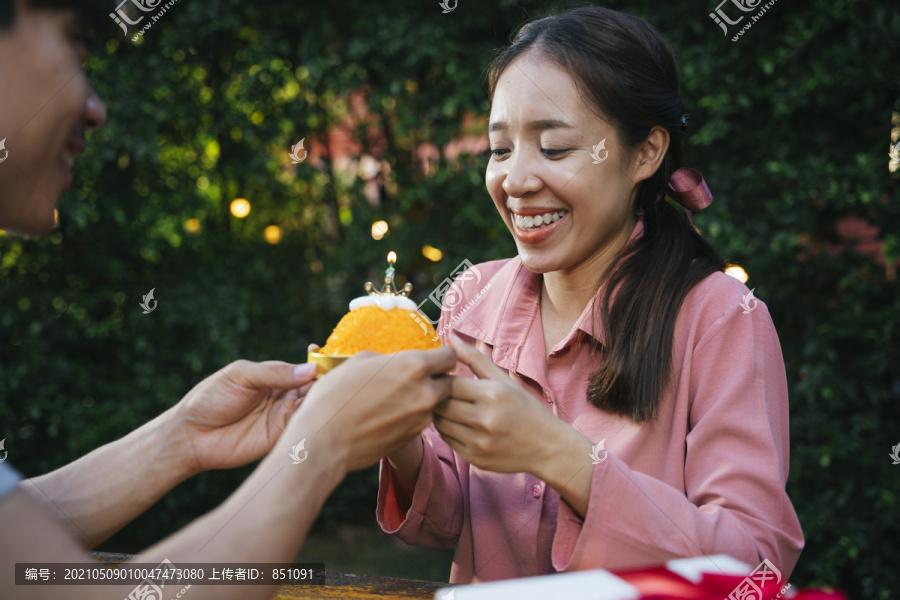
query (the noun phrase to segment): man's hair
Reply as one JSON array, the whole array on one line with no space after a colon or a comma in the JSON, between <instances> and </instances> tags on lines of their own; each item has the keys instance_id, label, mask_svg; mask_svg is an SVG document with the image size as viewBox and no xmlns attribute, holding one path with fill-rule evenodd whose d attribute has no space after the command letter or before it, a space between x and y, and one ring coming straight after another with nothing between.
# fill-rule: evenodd
<instances>
[{"instance_id":1,"label":"man's hair","mask_svg":"<svg viewBox=\"0 0 900 600\"><path fill-rule=\"evenodd\" d=\"M74 11L85 28L93 30L98 29L103 20L113 8L113 2L109 0L23 0L26 6L33 9L56 10L63 12ZM12 28L15 23L17 14L17 0L0 0L0 30L6 30Z\"/></svg>"}]
</instances>

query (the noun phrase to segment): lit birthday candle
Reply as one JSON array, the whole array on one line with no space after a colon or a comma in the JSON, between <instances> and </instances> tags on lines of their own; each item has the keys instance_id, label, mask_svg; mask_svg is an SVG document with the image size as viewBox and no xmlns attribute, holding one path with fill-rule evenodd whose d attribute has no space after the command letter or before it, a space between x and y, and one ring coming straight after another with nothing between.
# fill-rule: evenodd
<instances>
[{"instance_id":1,"label":"lit birthday candle","mask_svg":"<svg viewBox=\"0 0 900 600\"><path fill-rule=\"evenodd\" d=\"M370 281L365 284L367 295L351 300L348 313L343 316L329 337L324 347L309 351L309 361L317 364L317 378L341 364L352 355L362 351L369 351L387 354L407 350L429 350L441 347L441 341L428 318L419 313L416 303L409 297L413 286L407 282L400 291L395 286L395 264L398 256L392 251L388 256L388 266L385 272L384 283L380 291Z\"/></svg>"},{"instance_id":2,"label":"lit birthday candle","mask_svg":"<svg viewBox=\"0 0 900 600\"><path fill-rule=\"evenodd\" d=\"M396 252L392 251L388 255L387 260L389 265L385 273L385 282L387 283L392 282L395 274L394 262L395 264L397 257Z\"/></svg>"},{"instance_id":3,"label":"lit birthday candle","mask_svg":"<svg viewBox=\"0 0 900 600\"><path fill-rule=\"evenodd\" d=\"M395 308L402 308L412 311L417 311L418 307L408 296L413 287L411 283L407 283L402 290L398 291L394 284L396 271L394 265L397 259L397 254L391 250L387 258L389 264L385 272L384 284L379 292L372 283L368 282L364 285L368 295L356 298L351 301L349 307L351 311L362 307L375 305L385 310L391 310Z\"/></svg>"}]
</instances>

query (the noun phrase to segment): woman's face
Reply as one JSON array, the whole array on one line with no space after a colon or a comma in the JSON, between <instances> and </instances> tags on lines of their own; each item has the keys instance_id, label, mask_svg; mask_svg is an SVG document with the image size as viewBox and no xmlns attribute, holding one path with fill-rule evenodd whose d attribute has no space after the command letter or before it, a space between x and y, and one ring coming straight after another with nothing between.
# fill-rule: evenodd
<instances>
[{"instance_id":1,"label":"woman's face","mask_svg":"<svg viewBox=\"0 0 900 600\"><path fill-rule=\"evenodd\" d=\"M630 209L641 169L637 165L640 158L626 160L614 128L585 106L574 82L567 72L531 53L526 53L513 62L500 76L494 94L490 117L489 134L492 155L486 170L486 186L501 216L512 233L525 268L537 273L560 271L593 273L615 254L629 237L636 222ZM593 149L605 139L604 148Z\"/></svg>"}]
</instances>

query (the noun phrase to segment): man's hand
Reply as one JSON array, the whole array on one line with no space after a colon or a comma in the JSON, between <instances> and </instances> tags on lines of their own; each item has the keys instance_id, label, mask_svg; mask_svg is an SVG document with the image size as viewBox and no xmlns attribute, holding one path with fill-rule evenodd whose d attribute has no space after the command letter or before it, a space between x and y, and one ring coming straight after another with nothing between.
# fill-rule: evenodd
<instances>
[{"instance_id":1,"label":"man's hand","mask_svg":"<svg viewBox=\"0 0 900 600\"><path fill-rule=\"evenodd\" d=\"M200 382L172 410L178 434L186 437L196 472L237 467L261 458L272 448L311 386L317 368L312 364L295 365L278 361L254 362L239 359Z\"/></svg>"},{"instance_id":2,"label":"man's hand","mask_svg":"<svg viewBox=\"0 0 900 600\"><path fill-rule=\"evenodd\" d=\"M406 351L388 355L365 352L359 353L318 381L289 426L286 435L290 444L295 444L309 436L306 447L312 459L336 479L341 478L346 472L363 468L376 463L386 454L415 438L431 422L434 406L450 394L450 378L444 375L455 367L457 361L454 349L447 347L428 351Z\"/></svg>"}]
</instances>

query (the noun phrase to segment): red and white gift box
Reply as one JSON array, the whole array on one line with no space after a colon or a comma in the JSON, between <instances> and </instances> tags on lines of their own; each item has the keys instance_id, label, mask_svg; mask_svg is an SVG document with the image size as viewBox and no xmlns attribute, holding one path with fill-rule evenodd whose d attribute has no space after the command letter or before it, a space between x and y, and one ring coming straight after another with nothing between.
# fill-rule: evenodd
<instances>
[{"instance_id":1,"label":"red and white gift box","mask_svg":"<svg viewBox=\"0 0 900 600\"><path fill-rule=\"evenodd\" d=\"M783 578L781 573L768 559L755 568L726 555L716 555L670 561L661 566L613 573L606 570L583 571L443 588L435 592L435 600L738 600L848 600L838 591L796 590Z\"/></svg>"}]
</instances>

